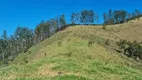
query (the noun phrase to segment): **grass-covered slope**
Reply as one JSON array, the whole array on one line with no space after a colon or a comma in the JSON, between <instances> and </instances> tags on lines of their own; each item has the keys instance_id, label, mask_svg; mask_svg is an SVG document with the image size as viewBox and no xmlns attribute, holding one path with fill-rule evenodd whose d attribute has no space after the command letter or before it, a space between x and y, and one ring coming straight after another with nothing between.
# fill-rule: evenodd
<instances>
[{"instance_id":1,"label":"grass-covered slope","mask_svg":"<svg viewBox=\"0 0 142 80\"><path fill-rule=\"evenodd\" d=\"M68 80L142 80L142 70L137 67L141 67L141 63L137 62L136 61L121 54L116 52L115 49L117 49L116 42L117 41L121 39L124 39L132 41L136 40L138 41L142 41L142 26L141 20L137 20L139 21L133 21L128 23L116 25L107 26L107 30L103 30L101 26L72 26L63 31L60 31L50 38L45 40L29 49L28 52L20 54L14 61L10 62L9 66L0 69L0 80L16 80ZM108 40L109 45L105 44Z\"/></svg>"}]
</instances>

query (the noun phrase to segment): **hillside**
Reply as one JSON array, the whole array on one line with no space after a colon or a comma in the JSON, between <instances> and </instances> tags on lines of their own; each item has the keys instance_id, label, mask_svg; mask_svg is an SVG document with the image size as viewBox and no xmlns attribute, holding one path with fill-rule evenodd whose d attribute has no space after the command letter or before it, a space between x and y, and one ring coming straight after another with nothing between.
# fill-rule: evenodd
<instances>
[{"instance_id":1,"label":"hillside","mask_svg":"<svg viewBox=\"0 0 142 80\"><path fill-rule=\"evenodd\" d=\"M36 80L142 80L142 69L140 69L142 66L141 62L138 62L133 59L126 56L115 51L118 47L116 46L116 42L121 39L125 39L131 41L137 41L141 42L142 40L142 18L139 20L130 21L128 22L123 24L111 25L107 26L107 29L105 30L102 29L102 26L82 26L84 25L76 26L71 26L68 28L64 30L57 33L48 39L47 39L40 43L32 47L25 53L20 54L15 60L10 62L9 66L0 68L0 79L3 80ZM110 43L110 45L106 45L105 43L108 39Z\"/></svg>"}]
</instances>

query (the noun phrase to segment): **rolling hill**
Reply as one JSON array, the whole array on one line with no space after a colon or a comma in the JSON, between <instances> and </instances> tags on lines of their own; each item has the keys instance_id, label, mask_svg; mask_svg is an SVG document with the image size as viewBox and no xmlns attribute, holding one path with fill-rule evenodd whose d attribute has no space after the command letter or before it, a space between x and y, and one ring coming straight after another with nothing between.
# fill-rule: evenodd
<instances>
[{"instance_id":1,"label":"rolling hill","mask_svg":"<svg viewBox=\"0 0 142 80\"><path fill-rule=\"evenodd\" d=\"M139 19L141 20L133 20L126 23L113 25L107 25L106 30L102 29L102 26L89 26L81 25L71 26L68 28L62 31L57 32L56 34L51 37L32 47L25 53L19 54L19 56L13 61L9 62L9 65L6 67L1 67L0 72L0 79L3 80L142 80L142 68L141 70L142 65L141 61L135 61L135 60L117 52L115 51L118 47L115 43L121 39L124 39L130 41L136 41L141 42L142 40L142 18ZM109 42L109 45L106 44L106 42Z\"/></svg>"}]
</instances>

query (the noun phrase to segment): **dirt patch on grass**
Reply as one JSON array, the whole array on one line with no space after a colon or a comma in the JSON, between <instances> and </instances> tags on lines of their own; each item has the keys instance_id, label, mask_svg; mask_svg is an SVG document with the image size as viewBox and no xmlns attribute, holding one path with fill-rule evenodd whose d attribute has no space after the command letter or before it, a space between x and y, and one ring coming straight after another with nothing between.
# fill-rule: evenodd
<instances>
[{"instance_id":1,"label":"dirt patch on grass","mask_svg":"<svg viewBox=\"0 0 142 80\"><path fill-rule=\"evenodd\" d=\"M55 66L54 64L47 64L39 68L38 73L39 76L44 76L53 77L57 76L70 75L74 75L78 76L82 75L78 72L76 73L72 72L60 71L51 70L51 68Z\"/></svg>"},{"instance_id":2,"label":"dirt patch on grass","mask_svg":"<svg viewBox=\"0 0 142 80\"><path fill-rule=\"evenodd\" d=\"M15 80L16 76L16 74L10 74L7 76L1 77L0 75L0 80Z\"/></svg>"},{"instance_id":3,"label":"dirt patch on grass","mask_svg":"<svg viewBox=\"0 0 142 80\"><path fill-rule=\"evenodd\" d=\"M52 67L55 65L53 64L47 64L39 68L38 73L39 76L46 76L53 77L58 75L58 72L51 70L51 66Z\"/></svg>"}]
</instances>

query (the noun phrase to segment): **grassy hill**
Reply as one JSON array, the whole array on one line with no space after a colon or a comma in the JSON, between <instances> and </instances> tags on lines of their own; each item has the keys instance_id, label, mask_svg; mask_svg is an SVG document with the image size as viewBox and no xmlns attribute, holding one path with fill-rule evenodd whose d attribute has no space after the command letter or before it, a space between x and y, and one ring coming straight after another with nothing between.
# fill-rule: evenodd
<instances>
[{"instance_id":1,"label":"grassy hill","mask_svg":"<svg viewBox=\"0 0 142 80\"><path fill-rule=\"evenodd\" d=\"M102 26L72 26L64 30L57 33L48 39L47 39L40 43L32 47L25 53L20 54L15 60L9 63L9 66L5 67L1 67L0 72L0 79L3 80L57 80L142 80L142 69L140 69L142 66L141 62L138 62L131 58L126 57L126 56L115 51L118 47L117 48L116 42L121 39L125 39L131 41L142 41L142 18L139 20L134 20L123 24L111 25L107 26L107 29L105 30L102 29ZM109 45L106 44L107 41L109 41Z\"/></svg>"}]
</instances>

